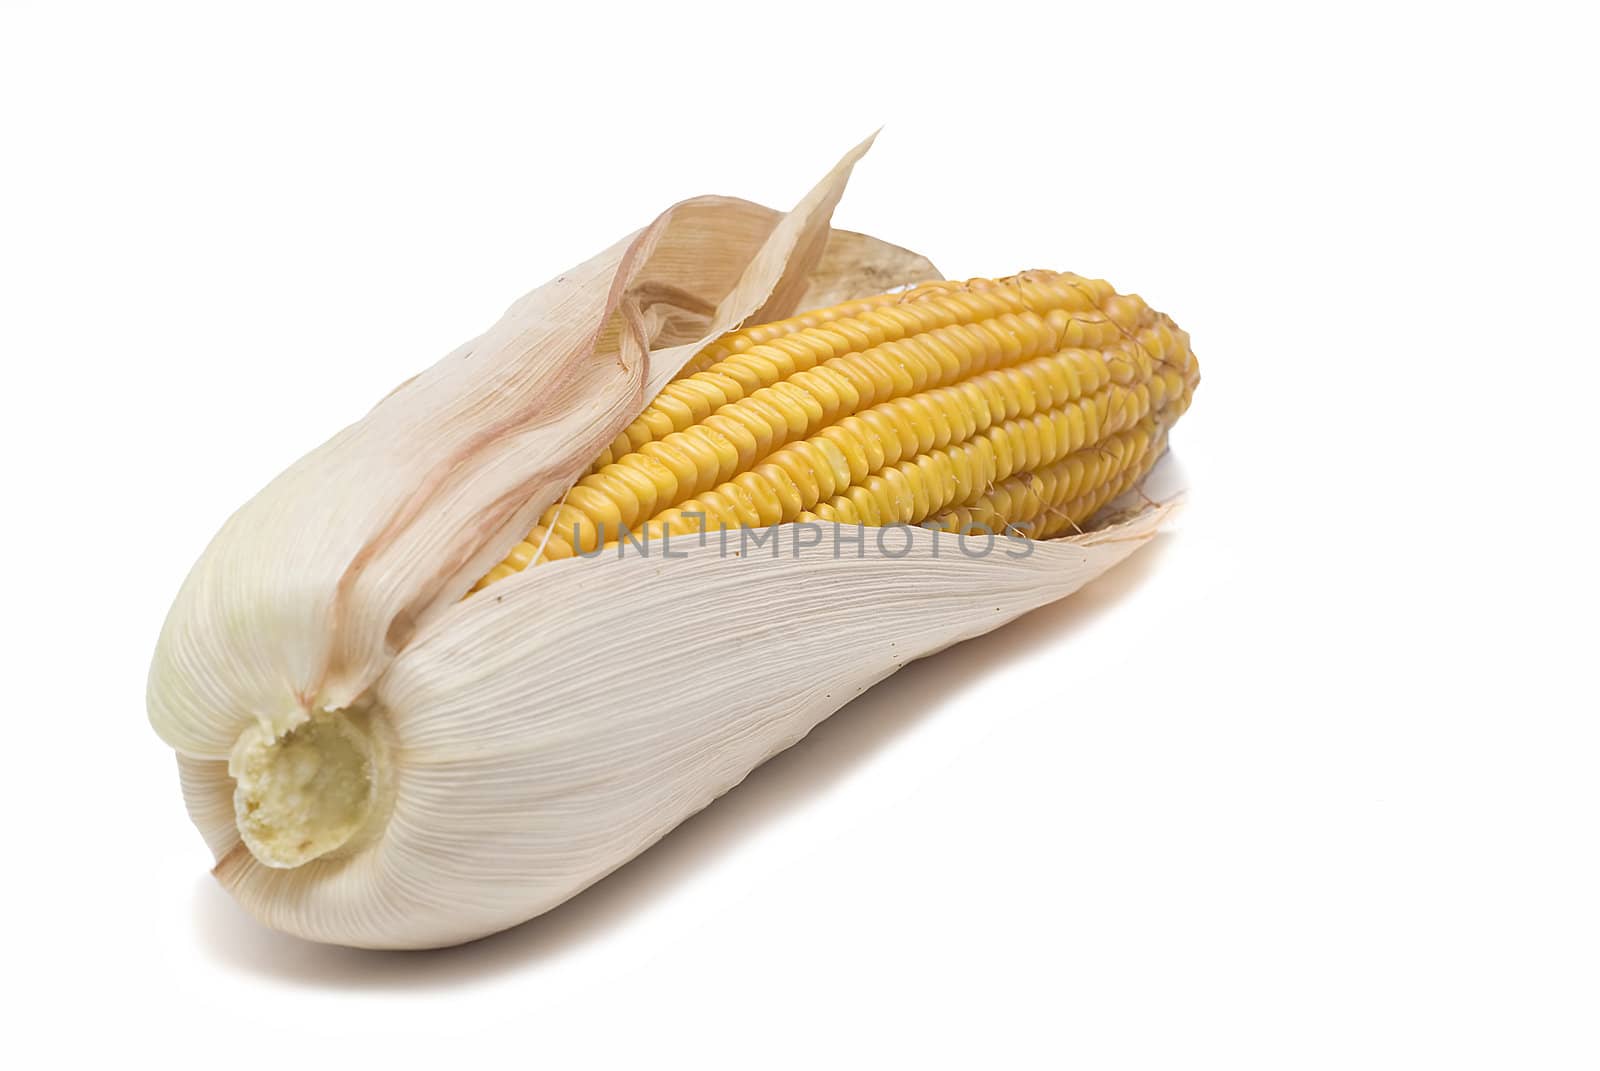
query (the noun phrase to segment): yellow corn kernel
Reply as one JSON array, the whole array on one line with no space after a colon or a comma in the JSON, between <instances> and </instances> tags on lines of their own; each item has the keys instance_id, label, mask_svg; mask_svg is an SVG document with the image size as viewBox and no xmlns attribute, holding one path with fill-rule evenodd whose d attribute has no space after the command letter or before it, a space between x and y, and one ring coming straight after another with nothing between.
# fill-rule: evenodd
<instances>
[{"instance_id":1,"label":"yellow corn kernel","mask_svg":"<svg viewBox=\"0 0 1600 1071\"><path fill-rule=\"evenodd\" d=\"M586 553L624 538L810 520L856 524L924 523L953 531L1023 531L1041 539L1076 527L1146 474L1164 446L1166 431L1186 407L1200 376L1186 334L1135 296L1117 294L1104 281L1036 270L1004 279L933 283L743 329L719 339L692 359L511 553L479 582L478 589L539 562Z\"/></svg>"}]
</instances>

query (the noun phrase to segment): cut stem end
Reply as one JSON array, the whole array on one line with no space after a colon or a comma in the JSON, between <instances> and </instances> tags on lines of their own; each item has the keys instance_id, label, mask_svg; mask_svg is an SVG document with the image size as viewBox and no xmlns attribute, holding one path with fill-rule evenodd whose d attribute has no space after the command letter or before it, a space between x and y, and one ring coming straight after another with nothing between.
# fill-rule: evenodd
<instances>
[{"instance_id":1,"label":"cut stem end","mask_svg":"<svg viewBox=\"0 0 1600 1071\"><path fill-rule=\"evenodd\" d=\"M315 715L279 736L260 726L249 728L237 741L229 760L229 771L235 782L234 805L237 826L241 839L258 862L273 868L293 868L357 845L373 820L382 780L382 757L367 715L338 711Z\"/></svg>"}]
</instances>

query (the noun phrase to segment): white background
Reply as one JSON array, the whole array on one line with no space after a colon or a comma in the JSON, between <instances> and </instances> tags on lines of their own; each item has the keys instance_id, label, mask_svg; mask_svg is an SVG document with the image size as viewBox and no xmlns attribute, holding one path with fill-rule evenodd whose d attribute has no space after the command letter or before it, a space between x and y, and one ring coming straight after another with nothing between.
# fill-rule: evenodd
<instances>
[{"instance_id":1,"label":"white background","mask_svg":"<svg viewBox=\"0 0 1600 1071\"><path fill-rule=\"evenodd\" d=\"M161 1066L627 1066L1580 1067L1600 1061L1600 733L1595 688L1596 189L1593 33L1572 5L1074 6L1059 4L517 6L9 4L0 19L4 231L0 243L6 493L5 1019L0 1051L49 1062L145 1052ZM633 864L539 921L453 952L382 955L310 946L260 929L210 882L208 853L184 816L171 757L144 721L143 674L170 597L216 526L272 475L535 286L688 195L721 191L787 207L850 145L882 123L835 220L926 252L951 277L1068 268L1136 290L1191 331L1205 379L1172 444L1193 502L1179 529L1079 596L906 671L856 702Z\"/></svg>"}]
</instances>

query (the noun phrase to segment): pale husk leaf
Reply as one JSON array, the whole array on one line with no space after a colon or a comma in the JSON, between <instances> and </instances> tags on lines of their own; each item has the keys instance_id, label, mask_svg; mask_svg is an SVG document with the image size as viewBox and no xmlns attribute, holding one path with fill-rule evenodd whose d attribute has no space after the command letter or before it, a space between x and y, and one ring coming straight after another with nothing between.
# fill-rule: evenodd
<instances>
[{"instance_id":1,"label":"pale husk leaf","mask_svg":"<svg viewBox=\"0 0 1600 1071\"><path fill-rule=\"evenodd\" d=\"M701 197L674 206L646 227L516 302L497 325L397 388L363 418L291 467L229 519L193 569L167 618L151 669L147 703L152 723L167 742L191 757L221 759L246 725L260 721L280 733L318 710L344 708L369 688L421 620L454 602L501 557L699 346L753 314L786 315L805 292L829 234L828 215L869 141L854 148L787 216L743 200ZM883 243L850 240L858 270L868 273L923 266Z\"/></svg>"},{"instance_id":2,"label":"pale husk leaf","mask_svg":"<svg viewBox=\"0 0 1600 1071\"><path fill-rule=\"evenodd\" d=\"M884 243L868 235L836 229L831 233L821 259L812 271L810 284L796 306L801 310L824 308L862 297L885 293L913 282L943 278L932 263L920 254Z\"/></svg>"},{"instance_id":3,"label":"pale husk leaf","mask_svg":"<svg viewBox=\"0 0 1600 1071\"><path fill-rule=\"evenodd\" d=\"M1002 542L986 556L968 556L955 536L897 528L881 548L869 529L861 558L847 542L836 559L828 542L794 555L792 525L777 529L780 553L724 554L714 538L680 560L612 556L540 566L497 584L431 621L397 657L375 692L400 745L392 817L382 838L352 857L285 870L266 868L240 847L224 857L217 874L246 908L275 928L317 940L364 947L413 948L455 944L514 925L561 902L642 851L866 688L906 664L1068 594L1114 565L1154 535L1169 507L1153 505L1120 524L1079 537L1027 544ZM192 801L220 825L207 839L228 843L219 784Z\"/></svg>"}]
</instances>

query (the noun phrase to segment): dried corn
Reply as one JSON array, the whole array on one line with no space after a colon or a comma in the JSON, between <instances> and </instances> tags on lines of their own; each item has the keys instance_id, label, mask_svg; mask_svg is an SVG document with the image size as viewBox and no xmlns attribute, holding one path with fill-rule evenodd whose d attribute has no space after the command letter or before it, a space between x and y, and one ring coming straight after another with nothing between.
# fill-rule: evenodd
<instances>
[{"instance_id":1,"label":"dried corn","mask_svg":"<svg viewBox=\"0 0 1600 1071\"><path fill-rule=\"evenodd\" d=\"M978 524L970 508L988 494L983 523L1010 530L1045 519L1011 495L990 495L995 485L1077 457L1077 472L1100 473L1087 456L1150 417L1144 435L1153 440L1183 411L1199 376L1184 333L1137 298L1118 295L1103 281L1037 270L1007 279L933 283L735 332L707 348L596 461L591 470L476 587L476 591L541 561L568 558L635 535L648 539L799 521L916 525L934 517L944 527ZM1100 486L1124 475L1119 467L1051 506L1050 524L1080 525ZM1143 452L1130 465L1135 480L1155 458Z\"/></svg>"},{"instance_id":2,"label":"dried corn","mask_svg":"<svg viewBox=\"0 0 1600 1071\"><path fill-rule=\"evenodd\" d=\"M147 702L153 726L176 751L188 811L216 855L216 875L246 908L274 927L317 940L372 947L429 947L469 940L533 917L625 862L870 685L906 663L1074 591L1150 539L1167 508L1157 504L1101 529L1089 519L1149 471L1199 379L1187 337L1166 318L1099 281L1038 270L1006 279L943 283L926 259L866 237L828 229L828 216L862 144L786 216L725 198L690 201L514 305L500 324L394 391L357 423L284 472L229 520L191 572L170 612L152 664ZM752 561L693 535L789 524L795 553ZM801 551L800 531L831 526L837 535L861 524L853 556ZM681 562L619 554L542 564L679 537ZM1024 553L955 554L972 531L1005 533ZM817 286L843 302L804 301Z\"/></svg>"}]
</instances>

